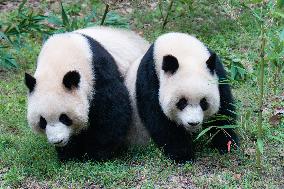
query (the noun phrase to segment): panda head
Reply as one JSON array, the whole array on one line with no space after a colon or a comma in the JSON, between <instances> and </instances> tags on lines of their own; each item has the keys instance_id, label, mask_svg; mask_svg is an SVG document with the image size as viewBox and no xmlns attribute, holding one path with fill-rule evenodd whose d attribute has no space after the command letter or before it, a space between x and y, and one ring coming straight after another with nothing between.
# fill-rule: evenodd
<instances>
[{"instance_id":1,"label":"panda head","mask_svg":"<svg viewBox=\"0 0 284 189\"><path fill-rule=\"evenodd\" d=\"M160 82L159 93L159 102L164 113L169 119L184 127L190 132L195 132L199 130L204 121L214 114L218 112L220 104L220 98L218 86L218 78L215 71L215 62L217 58L215 54L210 54L207 48L198 40L190 35L179 33L169 33L161 36L157 39L154 45L154 52L155 68Z\"/></svg>"},{"instance_id":2,"label":"panda head","mask_svg":"<svg viewBox=\"0 0 284 189\"><path fill-rule=\"evenodd\" d=\"M37 68L34 77L26 73L25 76L25 83L28 89L27 119L30 126L35 132L46 135L48 142L60 147L64 146L69 142L73 135L77 134L87 127L89 106L89 98L87 94L91 92L91 78L88 85L87 75L90 78L92 77L87 68L88 57L88 53L84 53L88 48L88 44L78 47L78 44L84 44L84 39L77 36L73 36L71 37L61 33L60 36L55 36L48 40L44 45L39 56L37 64ZM75 63L80 66L74 66Z\"/></svg>"},{"instance_id":3,"label":"panda head","mask_svg":"<svg viewBox=\"0 0 284 189\"><path fill-rule=\"evenodd\" d=\"M39 79L37 79L30 75L26 73L25 76L25 83L29 90L28 109L27 116L29 124L33 129L33 130L46 135L49 142L57 146L65 146L68 142L71 136L79 132L82 128L86 126L87 120L86 116L83 113L89 110L85 110L88 106L80 96L79 92L80 76L78 71L73 70L66 73L62 79L62 90L57 89L53 91L41 89L42 86Z\"/></svg>"}]
</instances>

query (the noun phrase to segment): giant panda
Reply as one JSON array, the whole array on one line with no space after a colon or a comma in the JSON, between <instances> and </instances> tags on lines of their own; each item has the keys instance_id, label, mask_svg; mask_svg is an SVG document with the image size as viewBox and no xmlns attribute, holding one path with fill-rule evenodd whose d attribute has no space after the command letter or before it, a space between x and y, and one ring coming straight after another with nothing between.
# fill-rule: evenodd
<instances>
[{"instance_id":1,"label":"giant panda","mask_svg":"<svg viewBox=\"0 0 284 189\"><path fill-rule=\"evenodd\" d=\"M235 124L236 117L233 98L229 84L224 82L227 78L224 68L217 55L196 38L187 34L174 32L161 35L150 47L144 56L138 59L129 69L125 82L130 92L134 113L136 133L140 133L140 143L146 143L150 138L155 142L157 146L162 148L165 154L174 160L181 162L189 160L194 160L193 134L200 131L201 127L206 128L212 126L222 126ZM234 130L230 128L222 129L216 127L212 127L208 133L213 136L212 143L221 153L227 152L229 140L234 146L238 146L238 137ZM138 140L132 137L132 140Z\"/></svg>"},{"instance_id":2,"label":"giant panda","mask_svg":"<svg viewBox=\"0 0 284 189\"><path fill-rule=\"evenodd\" d=\"M29 74L25 73L25 83L28 89L27 114L28 123L35 132L44 134L47 138L48 142L55 146L58 156L60 160L79 159L86 159L103 160L113 157L122 151L127 146L127 136L131 126L132 112L128 91L124 83L124 78L129 67L137 58L145 53L149 47L149 43L138 35L130 31L105 27L93 27L66 33L53 35L45 42L38 57L36 70L33 76Z\"/></svg>"}]
</instances>

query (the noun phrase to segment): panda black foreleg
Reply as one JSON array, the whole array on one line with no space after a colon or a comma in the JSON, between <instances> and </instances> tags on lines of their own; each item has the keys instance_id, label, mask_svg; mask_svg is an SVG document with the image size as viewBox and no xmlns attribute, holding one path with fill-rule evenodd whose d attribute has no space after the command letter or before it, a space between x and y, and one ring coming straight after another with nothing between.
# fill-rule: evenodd
<instances>
[{"instance_id":1,"label":"panda black foreleg","mask_svg":"<svg viewBox=\"0 0 284 189\"><path fill-rule=\"evenodd\" d=\"M81 141L80 138L83 137L84 134L82 132L82 134L75 136L72 137L67 145L63 147L56 147L57 155L59 160L61 161L65 161L74 159L79 160L83 160L84 150L84 149L80 141Z\"/></svg>"},{"instance_id":2,"label":"panda black foreleg","mask_svg":"<svg viewBox=\"0 0 284 189\"><path fill-rule=\"evenodd\" d=\"M183 142L186 142L186 144L182 143L181 138L179 137L177 142L172 142L166 143L163 147L164 152L170 159L174 160L178 163L183 163L187 161L193 161L195 157L194 156L194 152L191 138L184 139Z\"/></svg>"},{"instance_id":3,"label":"panda black foreleg","mask_svg":"<svg viewBox=\"0 0 284 189\"><path fill-rule=\"evenodd\" d=\"M194 148L193 143L192 136L188 133L182 128L175 125L168 125L167 127L160 125L160 129L162 126L162 129L155 130L151 129L149 130L153 140L158 146L158 147L162 148L166 156L167 156L171 159L176 161L178 163L183 163L187 161L193 161L194 159Z\"/></svg>"}]
</instances>

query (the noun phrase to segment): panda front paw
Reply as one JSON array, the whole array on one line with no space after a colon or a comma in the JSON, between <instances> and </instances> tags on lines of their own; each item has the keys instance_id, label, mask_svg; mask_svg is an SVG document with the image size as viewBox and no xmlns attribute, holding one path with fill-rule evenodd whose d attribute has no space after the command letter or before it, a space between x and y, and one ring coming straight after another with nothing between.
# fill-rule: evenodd
<instances>
[{"instance_id":1,"label":"panda front paw","mask_svg":"<svg viewBox=\"0 0 284 189\"><path fill-rule=\"evenodd\" d=\"M177 163L185 163L189 161L193 162L195 159L194 153L192 149L193 148L164 148L164 151L166 155L167 156L171 159L175 161Z\"/></svg>"}]
</instances>

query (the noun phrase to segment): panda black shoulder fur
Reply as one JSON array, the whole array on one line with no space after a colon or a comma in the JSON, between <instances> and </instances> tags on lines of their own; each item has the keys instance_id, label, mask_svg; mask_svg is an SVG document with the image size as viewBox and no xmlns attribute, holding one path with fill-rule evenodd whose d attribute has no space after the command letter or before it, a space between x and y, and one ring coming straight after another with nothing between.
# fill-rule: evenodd
<instances>
[{"instance_id":1,"label":"panda black shoulder fur","mask_svg":"<svg viewBox=\"0 0 284 189\"><path fill-rule=\"evenodd\" d=\"M142 133L149 133L154 142L160 147L162 147L166 155L175 160L180 161L192 160L194 157L194 151L192 139L192 133L197 131L202 127L230 125L235 123L236 118L233 99L229 84L223 82L226 78L226 73L219 59L215 53L211 51L199 40L187 34L179 33L169 33L161 36L153 43L141 60L132 65L127 76L126 83L132 97L132 101L136 101L138 110L136 115L139 119ZM238 138L233 129L227 129L219 130L216 128L212 128L209 133L214 134L218 132L212 140L212 145L222 152L227 152L227 144L230 140L234 144L238 145ZM136 85L130 84L129 80L136 78ZM144 131L143 125L147 129Z\"/></svg>"},{"instance_id":2,"label":"panda black shoulder fur","mask_svg":"<svg viewBox=\"0 0 284 189\"><path fill-rule=\"evenodd\" d=\"M111 158L125 147L127 134L130 128L131 116L131 107L128 90L124 84L124 78L131 63L146 52L149 47L149 43L134 33L129 31L104 27L93 27L68 33L52 35L44 44L38 58L36 70L34 76L27 74L25 76L25 82L29 90L27 113L28 122L34 131L45 134L49 142L55 145L58 155L61 160L71 159L75 158L80 159L84 158L101 159Z\"/></svg>"}]
</instances>

